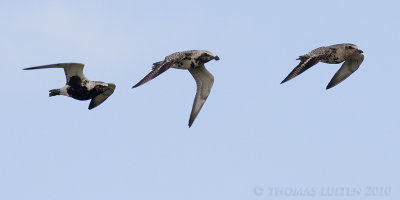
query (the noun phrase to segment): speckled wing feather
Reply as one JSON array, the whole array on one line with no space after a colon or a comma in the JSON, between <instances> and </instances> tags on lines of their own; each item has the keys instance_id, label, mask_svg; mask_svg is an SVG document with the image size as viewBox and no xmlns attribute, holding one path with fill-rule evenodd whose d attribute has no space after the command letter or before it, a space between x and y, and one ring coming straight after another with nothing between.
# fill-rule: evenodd
<instances>
[{"instance_id":1,"label":"speckled wing feather","mask_svg":"<svg viewBox=\"0 0 400 200\"><path fill-rule=\"evenodd\" d=\"M112 95L115 89L116 85L111 83L108 83L108 86L106 90L102 93L93 98L90 103L88 109L90 110L96 107L105 101L108 97Z\"/></svg>"},{"instance_id":2,"label":"speckled wing feather","mask_svg":"<svg viewBox=\"0 0 400 200\"><path fill-rule=\"evenodd\" d=\"M298 58L301 60L300 62L290 73L281 83L281 84L286 82L302 73L316 64L325 56L323 55L312 55L314 56L306 57L302 57Z\"/></svg>"},{"instance_id":3,"label":"speckled wing feather","mask_svg":"<svg viewBox=\"0 0 400 200\"><path fill-rule=\"evenodd\" d=\"M209 72L207 70L203 65L200 66L193 69L189 69L189 71L192 75L194 78L196 82L197 88L196 94L192 108L189 121L189 126L190 128L196 118L201 109L209 95L214 81L214 76Z\"/></svg>"},{"instance_id":4,"label":"speckled wing feather","mask_svg":"<svg viewBox=\"0 0 400 200\"><path fill-rule=\"evenodd\" d=\"M153 70L154 70L160 66L164 61L158 61L160 62L153 63L152 71Z\"/></svg>"},{"instance_id":5,"label":"speckled wing feather","mask_svg":"<svg viewBox=\"0 0 400 200\"><path fill-rule=\"evenodd\" d=\"M45 65L41 66L26 68L23 69L26 70L40 69L51 68L63 68L66 76L66 82L68 83L71 77L75 76L79 76L82 80L89 80L84 76L83 71L84 65L80 63L59 63L57 64Z\"/></svg>"},{"instance_id":6,"label":"speckled wing feather","mask_svg":"<svg viewBox=\"0 0 400 200\"><path fill-rule=\"evenodd\" d=\"M153 64L152 71L148 74L141 80L135 85L131 88L135 88L153 79L161 74L170 68L175 64L179 62L180 60L184 59L185 55L184 53L180 52L172 54L171 55L166 57L164 61L157 62Z\"/></svg>"},{"instance_id":7,"label":"speckled wing feather","mask_svg":"<svg viewBox=\"0 0 400 200\"><path fill-rule=\"evenodd\" d=\"M327 89L329 89L335 86L344 80L348 77L359 68L364 59L364 55L362 54L356 54L346 60L341 67L335 74L327 86L326 90Z\"/></svg>"}]
</instances>

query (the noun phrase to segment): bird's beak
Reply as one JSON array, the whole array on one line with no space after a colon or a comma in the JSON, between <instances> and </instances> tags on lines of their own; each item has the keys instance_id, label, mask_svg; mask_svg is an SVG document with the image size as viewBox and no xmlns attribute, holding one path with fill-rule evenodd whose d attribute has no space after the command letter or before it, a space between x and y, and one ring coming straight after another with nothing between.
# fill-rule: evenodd
<instances>
[{"instance_id":1,"label":"bird's beak","mask_svg":"<svg viewBox=\"0 0 400 200\"><path fill-rule=\"evenodd\" d=\"M357 50L360 52L358 53L363 53L363 51L361 50Z\"/></svg>"},{"instance_id":2,"label":"bird's beak","mask_svg":"<svg viewBox=\"0 0 400 200\"><path fill-rule=\"evenodd\" d=\"M218 56L215 56L214 58L217 62L220 58Z\"/></svg>"}]
</instances>

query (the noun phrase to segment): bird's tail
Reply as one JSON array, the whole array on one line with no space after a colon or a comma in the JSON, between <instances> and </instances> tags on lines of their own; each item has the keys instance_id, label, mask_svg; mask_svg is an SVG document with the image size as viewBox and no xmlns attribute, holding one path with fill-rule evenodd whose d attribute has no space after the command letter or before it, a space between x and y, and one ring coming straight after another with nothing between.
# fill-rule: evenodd
<instances>
[{"instance_id":1,"label":"bird's tail","mask_svg":"<svg viewBox=\"0 0 400 200\"><path fill-rule=\"evenodd\" d=\"M60 95L61 92L60 89L53 89L49 91L49 97Z\"/></svg>"}]
</instances>

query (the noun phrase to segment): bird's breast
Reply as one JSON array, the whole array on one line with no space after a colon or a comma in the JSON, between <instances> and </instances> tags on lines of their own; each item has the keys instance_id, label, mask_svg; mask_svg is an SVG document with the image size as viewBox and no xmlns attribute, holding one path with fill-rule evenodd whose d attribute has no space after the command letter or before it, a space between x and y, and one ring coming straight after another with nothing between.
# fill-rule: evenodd
<instances>
[{"instance_id":1,"label":"bird's breast","mask_svg":"<svg viewBox=\"0 0 400 200\"><path fill-rule=\"evenodd\" d=\"M329 56L324 59L323 59L320 61L326 63L335 64L340 63L344 61L344 58L341 57L334 54L333 54Z\"/></svg>"},{"instance_id":2,"label":"bird's breast","mask_svg":"<svg viewBox=\"0 0 400 200\"><path fill-rule=\"evenodd\" d=\"M84 86L73 86L75 87L69 86L67 90L68 95L73 98L79 100L88 100L92 98L93 98L88 89Z\"/></svg>"},{"instance_id":3,"label":"bird's breast","mask_svg":"<svg viewBox=\"0 0 400 200\"><path fill-rule=\"evenodd\" d=\"M183 60L174 65L173 68L182 69L188 69L193 68L197 65L194 60L190 59L191 60Z\"/></svg>"}]
</instances>

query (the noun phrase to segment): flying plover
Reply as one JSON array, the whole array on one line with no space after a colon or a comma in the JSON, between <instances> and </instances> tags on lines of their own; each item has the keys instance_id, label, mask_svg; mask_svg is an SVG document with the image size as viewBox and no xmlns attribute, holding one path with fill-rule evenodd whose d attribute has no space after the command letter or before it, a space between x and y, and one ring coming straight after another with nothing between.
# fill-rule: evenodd
<instances>
[{"instance_id":1,"label":"flying plover","mask_svg":"<svg viewBox=\"0 0 400 200\"><path fill-rule=\"evenodd\" d=\"M152 71L136 84L132 88L137 87L153 79L170 68L187 69L191 73L195 80L197 85L197 89L196 94L192 108L188 125L190 128L194 121L197 116L210 93L214 80L213 75L205 68L204 64L214 59L219 60L219 56L214 56L211 52L203 50L191 50L187 51L177 52L165 57L164 61L157 62L153 64Z\"/></svg>"},{"instance_id":2,"label":"flying plover","mask_svg":"<svg viewBox=\"0 0 400 200\"><path fill-rule=\"evenodd\" d=\"M359 68L364 59L363 51L359 49L356 45L347 43L339 44L318 48L313 50L307 54L301 56L296 60L300 60L300 62L292 71L281 83L281 84L297 76L319 62L334 64L340 63L344 61L341 67L336 73L331 80L325 89L329 89L335 86L344 80Z\"/></svg>"},{"instance_id":3,"label":"flying plover","mask_svg":"<svg viewBox=\"0 0 400 200\"><path fill-rule=\"evenodd\" d=\"M50 68L63 68L66 76L66 85L59 89L53 89L49 91L49 96L64 95L79 100L87 100L92 99L88 108L90 110L96 107L105 101L114 91L116 85L112 83L106 83L98 81L90 81L84 76L83 71L84 65L80 63L60 63L58 64L47 65L27 68L23 70L28 70Z\"/></svg>"}]
</instances>

